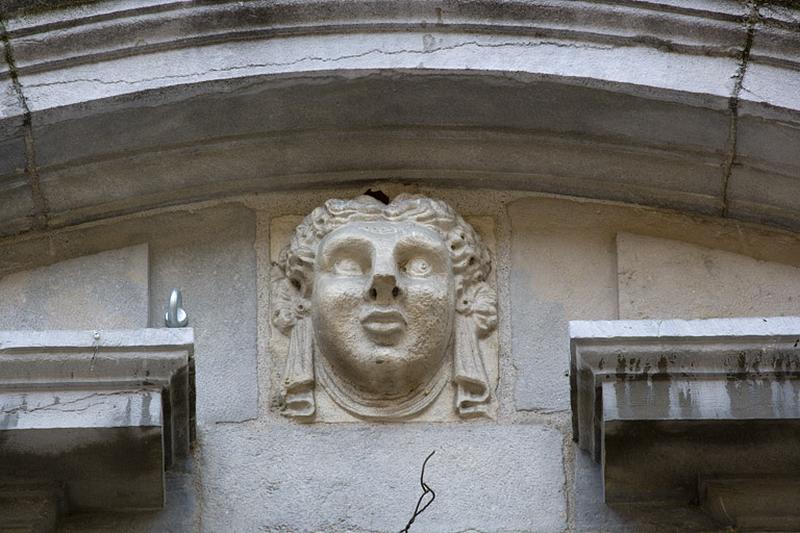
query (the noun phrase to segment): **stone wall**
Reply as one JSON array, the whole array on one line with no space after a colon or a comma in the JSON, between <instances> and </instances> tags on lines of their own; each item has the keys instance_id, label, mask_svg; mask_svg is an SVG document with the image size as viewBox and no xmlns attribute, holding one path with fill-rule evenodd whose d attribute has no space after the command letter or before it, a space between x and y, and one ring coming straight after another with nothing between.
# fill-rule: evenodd
<instances>
[{"instance_id":1,"label":"stone wall","mask_svg":"<svg viewBox=\"0 0 800 533\"><path fill-rule=\"evenodd\" d=\"M0 243L0 299L27 297L23 306L0 307L0 323L33 330L51 326L44 314L20 314L19 309L51 309L55 317L71 314L70 328L100 329L118 327L126 317L135 322L149 309L148 327L163 327L163 311L171 287L180 287L196 338L198 436L193 461L167 473L167 507L157 512L68 516L60 531L398 531L404 527L420 494L419 469L426 455L435 450L424 479L436 492L436 501L416 521L412 531L636 531L712 527L702 515L654 508L610 508L603 504L599 466L572 443L569 404L568 320L773 315L792 314L800 297L800 236L749 224L640 207L519 193L420 187L381 182L369 185L392 196L402 192L417 192L446 201L465 217L489 219L494 245L499 311L499 383L494 393L498 407L495 419L437 422L369 423L299 423L282 417L275 396L268 312L271 223L283 216L302 216L328 198L357 196L364 187L254 195L143 212L48 233L7 239ZM128 271L137 284L132 290L117 288L122 254L132 254Z\"/></svg>"},{"instance_id":2,"label":"stone wall","mask_svg":"<svg viewBox=\"0 0 800 533\"><path fill-rule=\"evenodd\" d=\"M198 434L193 459L166 472L167 506L162 511L67 516L60 531L399 531L405 526L420 494L419 469L426 455L435 450L424 478L438 496L411 531L603 531L714 530L704 514L655 506L609 507L603 503L600 467L571 442L568 321L795 315L800 295L800 96L800 14L787 2L723 0L665 1L412 0L195 2L180 0L6 0L0 12L0 329L161 327L169 291L180 287L195 335ZM485 419L370 423L334 418L305 425L280 416L279 356L269 318L271 265L296 221L331 197L355 197L369 188L387 193L416 192L446 201L475 226L496 256L491 282L498 294L493 416Z\"/></svg>"}]
</instances>

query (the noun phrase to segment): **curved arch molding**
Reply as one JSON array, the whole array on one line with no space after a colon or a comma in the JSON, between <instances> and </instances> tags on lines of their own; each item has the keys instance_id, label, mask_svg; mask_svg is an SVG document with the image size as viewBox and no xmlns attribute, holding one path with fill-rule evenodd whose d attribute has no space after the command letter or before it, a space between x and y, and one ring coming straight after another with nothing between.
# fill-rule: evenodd
<instances>
[{"instance_id":1,"label":"curved arch molding","mask_svg":"<svg viewBox=\"0 0 800 533\"><path fill-rule=\"evenodd\" d=\"M12 0L2 17L5 60L0 60L0 236L52 228L154 207L240 193L334 185L386 178L452 186L518 189L638 203L800 229L800 56L799 13L767 2L755 7L734 1L650 2L637 0L548 2L296 1L204 2L153 0L119 0L89 3L40 0L29 13Z\"/></svg>"}]
</instances>

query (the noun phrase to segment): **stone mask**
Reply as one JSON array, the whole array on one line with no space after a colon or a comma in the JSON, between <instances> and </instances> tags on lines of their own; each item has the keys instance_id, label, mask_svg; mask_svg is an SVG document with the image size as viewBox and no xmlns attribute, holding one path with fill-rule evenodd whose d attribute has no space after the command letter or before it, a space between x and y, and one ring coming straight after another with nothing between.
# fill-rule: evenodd
<instances>
[{"instance_id":1,"label":"stone mask","mask_svg":"<svg viewBox=\"0 0 800 533\"><path fill-rule=\"evenodd\" d=\"M477 338L492 331L497 321L494 293L485 280L490 268L490 256L472 228L445 203L419 196L400 195L388 206L370 197L330 201L310 214L296 230L291 244L282 252L275 274L276 304L272 322L290 336L289 354L284 375L284 415L309 418L315 411L314 389L318 383L340 407L360 418L387 420L411 417L428 407L451 379L458 385L456 409L462 416L481 415L489 402L488 381Z\"/></svg>"}]
</instances>

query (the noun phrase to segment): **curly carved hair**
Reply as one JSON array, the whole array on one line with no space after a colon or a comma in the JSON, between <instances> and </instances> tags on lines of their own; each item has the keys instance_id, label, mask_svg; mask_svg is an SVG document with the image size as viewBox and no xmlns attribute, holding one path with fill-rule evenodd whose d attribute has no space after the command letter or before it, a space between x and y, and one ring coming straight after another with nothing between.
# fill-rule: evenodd
<instances>
[{"instance_id":1,"label":"curly carved hair","mask_svg":"<svg viewBox=\"0 0 800 533\"><path fill-rule=\"evenodd\" d=\"M491 254L473 228L445 202L419 195L399 194L389 205L369 196L360 196L350 200L331 199L308 215L296 229L289 245L283 249L275 265L278 270L278 293L272 322L283 332L293 327L297 320L308 314L309 308L308 299L313 288L314 264L319 243L330 232L350 222L359 221L410 221L434 230L441 235L449 249L455 280L457 311L465 315L473 315L481 333L489 333L496 324L496 308L494 292L485 281L491 270Z\"/></svg>"}]
</instances>

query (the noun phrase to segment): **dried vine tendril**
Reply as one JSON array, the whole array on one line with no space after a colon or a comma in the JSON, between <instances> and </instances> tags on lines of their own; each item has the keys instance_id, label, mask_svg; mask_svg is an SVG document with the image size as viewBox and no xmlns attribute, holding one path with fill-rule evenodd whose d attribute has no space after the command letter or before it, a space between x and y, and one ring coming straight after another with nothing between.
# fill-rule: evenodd
<instances>
[{"instance_id":1,"label":"dried vine tendril","mask_svg":"<svg viewBox=\"0 0 800 533\"><path fill-rule=\"evenodd\" d=\"M434 491L424 481L425 468L428 461L436 452L432 451L423 462L420 477L420 482L423 492L417 503L413 515L405 527L405 528L398 533L408 533L412 525L417 517L428 508L435 499L436 496ZM422 504L427 494L431 495L430 499L423 505Z\"/></svg>"}]
</instances>

